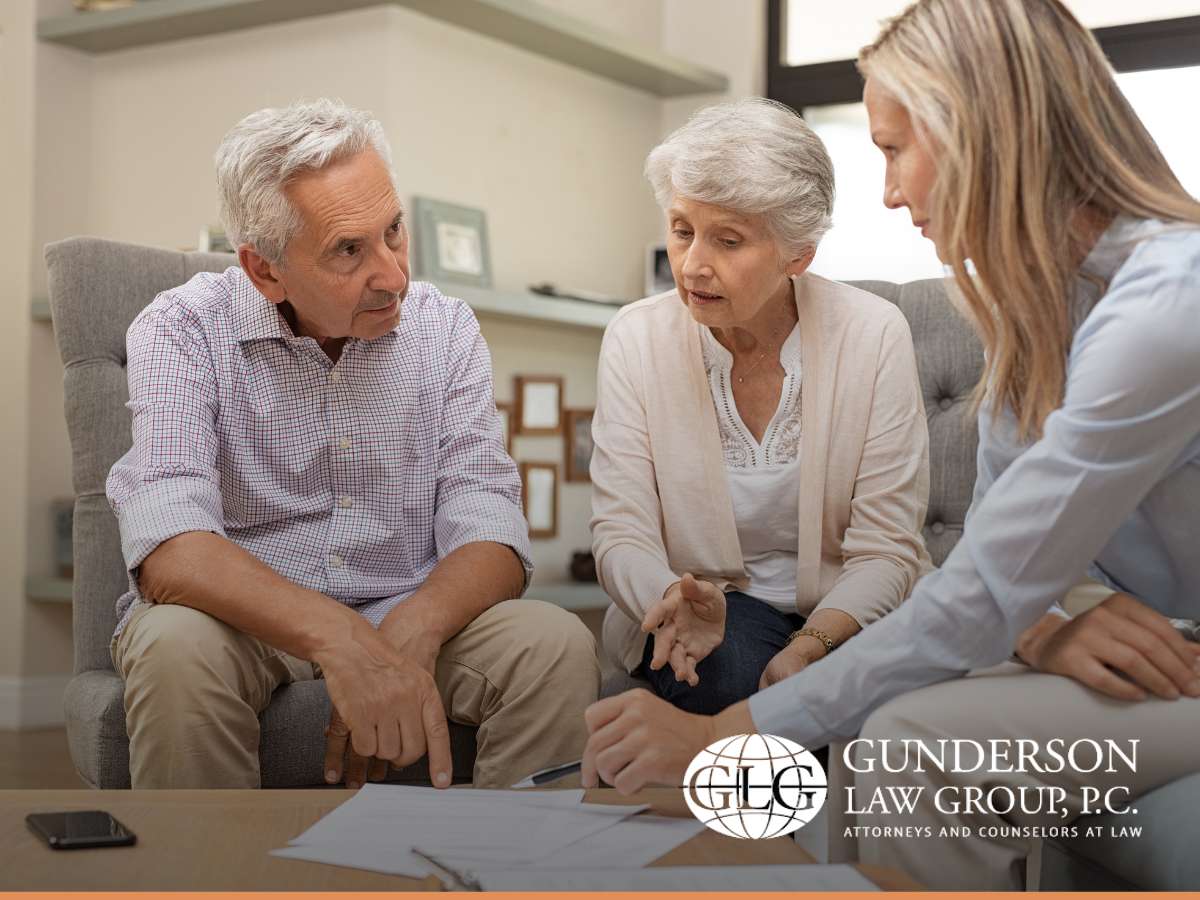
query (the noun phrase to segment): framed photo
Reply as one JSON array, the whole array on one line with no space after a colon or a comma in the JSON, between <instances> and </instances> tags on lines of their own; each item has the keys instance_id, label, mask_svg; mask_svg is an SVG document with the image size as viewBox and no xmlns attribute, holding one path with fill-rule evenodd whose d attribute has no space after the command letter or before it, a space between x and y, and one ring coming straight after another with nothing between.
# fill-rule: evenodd
<instances>
[{"instance_id":1,"label":"framed photo","mask_svg":"<svg viewBox=\"0 0 1200 900\"><path fill-rule=\"evenodd\" d=\"M506 452L511 456L512 450L513 405L510 403L504 403L498 402L495 404L501 427L502 437Z\"/></svg>"},{"instance_id":2,"label":"framed photo","mask_svg":"<svg viewBox=\"0 0 1200 900\"><path fill-rule=\"evenodd\" d=\"M558 468L552 463L521 462L520 467L523 508L529 527L530 539L542 539L557 537L557 518Z\"/></svg>"},{"instance_id":3,"label":"framed photo","mask_svg":"<svg viewBox=\"0 0 1200 900\"><path fill-rule=\"evenodd\" d=\"M415 245L414 273L417 277L437 282L444 281L458 282L479 287L491 287L492 279L485 213L481 210L417 196L413 198L413 237Z\"/></svg>"},{"instance_id":4,"label":"framed photo","mask_svg":"<svg viewBox=\"0 0 1200 900\"><path fill-rule=\"evenodd\" d=\"M654 244L648 247L645 265L645 282L644 287L646 296L651 296L675 289L675 283L665 244Z\"/></svg>"},{"instance_id":5,"label":"framed photo","mask_svg":"<svg viewBox=\"0 0 1200 900\"><path fill-rule=\"evenodd\" d=\"M590 482L589 470L593 447L591 428L595 409L568 409L564 411L565 439L565 482Z\"/></svg>"},{"instance_id":6,"label":"framed photo","mask_svg":"<svg viewBox=\"0 0 1200 900\"><path fill-rule=\"evenodd\" d=\"M515 421L514 433L519 435L548 436L559 434L562 429L562 406L563 380L561 376L548 376L518 375L514 377Z\"/></svg>"}]
</instances>

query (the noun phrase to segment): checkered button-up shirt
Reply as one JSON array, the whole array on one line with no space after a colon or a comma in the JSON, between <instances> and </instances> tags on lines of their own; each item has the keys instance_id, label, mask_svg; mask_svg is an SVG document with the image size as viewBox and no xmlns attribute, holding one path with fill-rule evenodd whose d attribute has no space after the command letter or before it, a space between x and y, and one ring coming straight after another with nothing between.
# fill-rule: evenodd
<instances>
[{"instance_id":1,"label":"checkered button-up shirt","mask_svg":"<svg viewBox=\"0 0 1200 900\"><path fill-rule=\"evenodd\" d=\"M520 510L520 483L516 466L505 451L493 399L490 356L472 312L463 301L443 296L432 284L414 282L403 302L400 325L371 341L348 339L336 366L312 338L295 336L276 309L236 266L220 274L204 273L157 297L133 322L126 337L133 444L108 475L107 495L118 520L131 589L117 603L119 634L138 595L136 569L161 542L187 531L210 531L232 540L286 578L353 607L377 625L393 607L419 587L440 559L468 542L491 541L511 546L522 560L527 582L532 572L527 526Z\"/></svg>"}]
</instances>

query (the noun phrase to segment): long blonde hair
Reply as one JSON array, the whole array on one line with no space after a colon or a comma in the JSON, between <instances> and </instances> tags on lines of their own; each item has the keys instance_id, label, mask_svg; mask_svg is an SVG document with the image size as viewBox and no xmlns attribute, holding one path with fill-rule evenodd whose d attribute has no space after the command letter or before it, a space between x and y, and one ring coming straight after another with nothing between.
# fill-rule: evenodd
<instances>
[{"instance_id":1,"label":"long blonde hair","mask_svg":"<svg viewBox=\"0 0 1200 900\"><path fill-rule=\"evenodd\" d=\"M939 246L984 343L988 358L975 400L982 403L986 392L993 412L1011 408L1023 437L1039 436L1046 417L1063 402L1067 357L1073 332L1073 283L1096 231L1082 226L1085 221L1106 223L1115 214L1200 224L1200 203L1184 190L1157 146L1124 97L1096 40L1058 0L920 0L887 24L878 38L859 55L859 69L908 110L918 134L936 150L937 174L928 212L939 231ZM967 259L974 264L976 276L968 274Z\"/></svg>"}]
</instances>

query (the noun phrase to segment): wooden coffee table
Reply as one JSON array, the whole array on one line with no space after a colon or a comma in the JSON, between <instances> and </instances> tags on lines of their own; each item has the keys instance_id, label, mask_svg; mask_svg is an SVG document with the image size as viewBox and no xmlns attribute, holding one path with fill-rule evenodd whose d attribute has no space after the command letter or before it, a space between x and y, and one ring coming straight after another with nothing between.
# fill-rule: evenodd
<instances>
[{"instance_id":1,"label":"wooden coffee table","mask_svg":"<svg viewBox=\"0 0 1200 900\"><path fill-rule=\"evenodd\" d=\"M388 890L441 890L437 878L416 879L272 857L267 852L282 846L353 795L354 791L333 789L263 791L237 790L172 790L164 791L18 790L0 791L0 890L102 890L125 891L168 890L304 890L331 891ZM138 835L137 846L64 851L52 851L24 825L29 812L98 809L110 812ZM812 863L812 858L789 837L755 842L730 838L706 830L659 859L654 865L735 865ZM660 814L688 815L679 790L651 789L626 799L606 788L588 792L589 802L648 803ZM917 885L899 872L860 866L866 876L885 889L913 890Z\"/></svg>"}]
</instances>

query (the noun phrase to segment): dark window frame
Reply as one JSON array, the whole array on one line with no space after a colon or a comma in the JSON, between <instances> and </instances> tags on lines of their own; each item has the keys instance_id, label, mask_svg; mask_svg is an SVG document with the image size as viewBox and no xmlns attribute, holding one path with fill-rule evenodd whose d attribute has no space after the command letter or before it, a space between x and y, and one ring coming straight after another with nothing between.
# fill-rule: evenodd
<instances>
[{"instance_id":1,"label":"dark window frame","mask_svg":"<svg viewBox=\"0 0 1200 900\"><path fill-rule=\"evenodd\" d=\"M767 0L768 9L767 48L767 96L799 111L806 107L860 102L863 83L853 59L840 60L797 66L783 64L786 34L786 0ZM1092 29L1115 71L1126 72L1200 65L1200 15Z\"/></svg>"}]
</instances>

